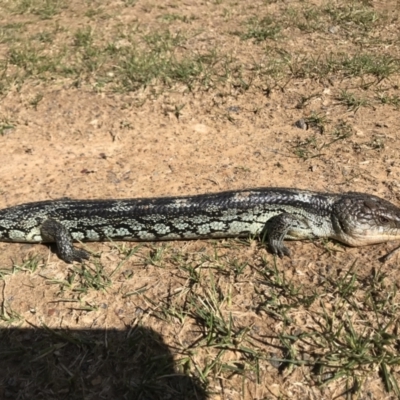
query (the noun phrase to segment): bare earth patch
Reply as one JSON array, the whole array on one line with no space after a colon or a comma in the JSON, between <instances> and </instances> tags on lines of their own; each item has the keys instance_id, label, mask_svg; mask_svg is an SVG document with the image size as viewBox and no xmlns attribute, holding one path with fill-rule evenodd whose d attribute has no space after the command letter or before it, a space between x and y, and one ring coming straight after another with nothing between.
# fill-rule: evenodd
<instances>
[{"instance_id":1,"label":"bare earth patch","mask_svg":"<svg viewBox=\"0 0 400 400\"><path fill-rule=\"evenodd\" d=\"M103 1L2 0L0 6L0 209L20 203L59 198L126 198L196 194L255 187L282 186L330 192L360 191L375 194L399 205L400 97L399 7L397 1L227 1L196 2L139 0ZM377 259L396 245L392 243L352 249L333 242L289 242L293 258L276 259L257 241L251 239L160 243L98 243L82 244L94 254L89 263L69 265L59 260L52 246L0 243L0 398L37 399L282 399L397 398L399 394L399 260L395 258L382 265Z\"/></svg>"}]
</instances>

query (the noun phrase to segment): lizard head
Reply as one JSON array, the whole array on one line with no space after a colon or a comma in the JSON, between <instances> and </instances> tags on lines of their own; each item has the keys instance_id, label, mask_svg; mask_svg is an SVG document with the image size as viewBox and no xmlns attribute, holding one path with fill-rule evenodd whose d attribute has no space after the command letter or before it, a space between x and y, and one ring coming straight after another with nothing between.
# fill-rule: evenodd
<instances>
[{"instance_id":1,"label":"lizard head","mask_svg":"<svg viewBox=\"0 0 400 400\"><path fill-rule=\"evenodd\" d=\"M359 246L378 243L400 239L400 208L387 201L376 196L360 193L354 193L350 192L345 194L333 205L332 222L336 234L335 239L346 244L353 246Z\"/></svg>"}]
</instances>

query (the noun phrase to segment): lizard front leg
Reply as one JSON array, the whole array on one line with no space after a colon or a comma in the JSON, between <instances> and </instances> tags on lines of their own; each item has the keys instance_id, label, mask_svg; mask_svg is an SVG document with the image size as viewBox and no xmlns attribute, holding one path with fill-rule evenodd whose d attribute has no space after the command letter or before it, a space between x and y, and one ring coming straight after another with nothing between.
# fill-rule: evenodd
<instances>
[{"instance_id":1,"label":"lizard front leg","mask_svg":"<svg viewBox=\"0 0 400 400\"><path fill-rule=\"evenodd\" d=\"M297 217L289 213L282 213L271 218L267 221L264 228L262 232L262 241L267 242L269 248L272 253L277 255L280 257L286 256L290 257L290 251L283 243L284 240L289 231L299 225L299 221Z\"/></svg>"}]
</instances>

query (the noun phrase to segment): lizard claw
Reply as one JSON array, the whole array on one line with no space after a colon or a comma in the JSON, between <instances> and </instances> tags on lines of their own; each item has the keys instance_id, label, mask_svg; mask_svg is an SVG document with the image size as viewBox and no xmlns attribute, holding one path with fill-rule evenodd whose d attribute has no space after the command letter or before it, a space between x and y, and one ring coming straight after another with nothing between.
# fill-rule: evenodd
<instances>
[{"instance_id":1,"label":"lizard claw","mask_svg":"<svg viewBox=\"0 0 400 400\"><path fill-rule=\"evenodd\" d=\"M73 248L73 252L71 256L72 260L72 261L83 262L84 260L88 260L90 257L90 253L85 250L81 249Z\"/></svg>"},{"instance_id":2,"label":"lizard claw","mask_svg":"<svg viewBox=\"0 0 400 400\"><path fill-rule=\"evenodd\" d=\"M291 257L291 253L289 249L285 246L282 244L274 244L270 243L269 245L271 252L281 258L285 257L283 256Z\"/></svg>"}]
</instances>

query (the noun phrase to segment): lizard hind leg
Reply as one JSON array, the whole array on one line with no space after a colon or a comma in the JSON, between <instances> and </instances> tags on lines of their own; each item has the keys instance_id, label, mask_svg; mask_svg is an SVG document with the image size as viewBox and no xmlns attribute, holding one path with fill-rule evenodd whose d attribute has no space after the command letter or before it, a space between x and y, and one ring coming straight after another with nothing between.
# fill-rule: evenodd
<instances>
[{"instance_id":1,"label":"lizard hind leg","mask_svg":"<svg viewBox=\"0 0 400 400\"><path fill-rule=\"evenodd\" d=\"M41 234L44 240L50 242L55 242L57 246L58 253L60 258L67 263L71 263L74 261L81 262L85 259L89 259L90 255L88 252L82 249L78 249L73 246L72 240L71 236L66 227L59 222L52 219L48 219L41 225Z\"/></svg>"}]
</instances>

